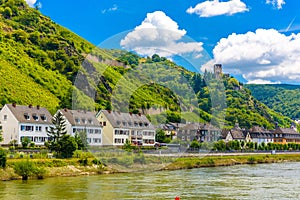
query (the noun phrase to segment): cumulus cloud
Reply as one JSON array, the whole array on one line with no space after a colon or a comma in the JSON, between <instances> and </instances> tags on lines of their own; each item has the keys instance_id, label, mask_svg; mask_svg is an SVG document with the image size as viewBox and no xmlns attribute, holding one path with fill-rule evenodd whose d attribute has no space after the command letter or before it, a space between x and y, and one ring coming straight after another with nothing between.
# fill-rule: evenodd
<instances>
[{"instance_id":1,"label":"cumulus cloud","mask_svg":"<svg viewBox=\"0 0 300 200\"><path fill-rule=\"evenodd\" d=\"M38 1L36 0L26 0L27 4L31 7L34 7L36 2Z\"/></svg>"},{"instance_id":2,"label":"cumulus cloud","mask_svg":"<svg viewBox=\"0 0 300 200\"><path fill-rule=\"evenodd\" d=\"M214 0L212 1L207 1L197 4L194 8L192 7L188 8L186 12L190 14L196 14L200 16L201 17L209 17L221 15L232 15L236 13L239 13L249 11L245 3L240 0L230 0L226 2L221 2L218 0Z\"/></svg>"},{"instance_id":3,"label":"cumulus cloud","mask_svg":"<svg viewBox=\"0 0 300 200\"><path fill-rule=\"evenodd\" d=\"M142 55L149 56L153 55L155 53L165 57L171 57L175 55L181 55L187 53L199 53L195 56L198 56L203 49L202 47L203 43L190 41L188 42L182 40L186 34L186 31L183 29L179 29L178 24L169 17L162 11L156 11L152 13L148 13L146 17L143 22L132 31L127 34L124 39L121 40L120 45L124 48L128 50L134 51Z\"/></svg>"},{"instance_id":4,"label":"cumulus cloud","mask_svg":"<svg viewBox=\"0 0 300 200\"><path fill-rule=\"evenodd\" d=\"M233 33L226 38L222 38L218 43L213 50L214 59L210 61L201 67L202 71L212 69L213 63L223 63L225 70L229 73L242 74L244 78L250 82L261 81L280 82L289 83L300 82L300 34L285 35L273 29L258 29L254 32L248 32L244 34L237 34Z\"/></svg>"},{"instance_id":5,"label":"cumulus cloud","mask_svg":"<svg viewBox=\"0 0 300 200\"><path fill-rule=\"evenodd\" d=\"M266 4L272 4L274 8L275 7L278 9L282 9L282 5L286 4L285 3L285 1L283 0L266 0Z\"/></svg>"}]
</instances>

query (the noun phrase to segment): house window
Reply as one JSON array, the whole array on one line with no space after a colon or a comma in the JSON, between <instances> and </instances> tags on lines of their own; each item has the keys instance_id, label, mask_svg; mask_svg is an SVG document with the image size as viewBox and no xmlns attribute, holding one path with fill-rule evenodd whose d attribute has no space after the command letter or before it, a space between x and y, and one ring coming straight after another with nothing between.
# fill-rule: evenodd
<instances>
[{"instance_id":1,"label":"house window","mask_svg":"<svg viewBox=\"0 0 300 200\"><path fill-rule=\"evenodd\" d=\"M44 115L42 115L40 116L43 121L46 121L47 119L48 118Z\"/></svg>"},{"instance_id":2,"label":"house window","mask_svg":"<svg viewBox=\"0 0 300 200\"><path fill-rule=\"evenodd\" d=\"M7 115L4 115L4 121L8 120L7 119Z\"/></svg>"},{"instance_id":3,"label":"house window","mask_svg":"<svg viewBox=\"0 0 300 200\"><path fill-rule=\"evenodd\" d=\"M20 126L21 131L33 131L34 129L34 127L33 126L29 126L21 125L21 128Z\"/></svg>"},{"instance_id":4,"label":"house window","mask_svg":"<svg viewBox=\"0 0 300 200\"><path fill-rule=\"evenodd\" d=\"M99 138L93 138L93 143L101 143L101 139Z\"/></svg>"},{"instance_id":5,"label":"house window","mask_svg":"<svg viewBox=\"0 0 300 200\"><path fill-rule=\"evenodd\" d=\"M79 118L75 118L75 122L78 124L80 124L80 119Z\"/></svg>"},{"instance_id":6,"label":"house window","mask_svg":"<svg viewBox=\"0 0 300 200\"><path fill-rule=\"evenodd\" d=\"M35 121L38 121L39 119L38 115L37 114L33 114L32 116Z\"/></svg>"},{"instance_id":7,"label":"house window","mask_svg":"<svg viewBox=\"0 0 300 200\"><path fill-rule=\"evenodd\" d=\"M81 119L81 120L83 124L87 124L87 120L84 118Z\"/></svg>"},{"instance_id":8,"label":"house window","mask_svg":"<svg viewBox=\"0 0 300 200\"><path fill-rule=\"evenodd\" d=\"M41 132L42 131L42 127L40 126L36 126L36 131Z\"/></svg>"},{"instance_id":9,"label":"house window","mask_svg":"<svg viewBox=\"0 0 300 200\"><path fill-rule=\"evenodd\" d=\"M92 129L88 129L88 133L91 134L95 133L94 132L94 130Z\"/></svg>"},{"instance_id":10,"label":"house window","mask_svg":"<svg viewBox=\"0 0 300 200\"><path fill-rule=\"evenodd\" d=\"M106 126L106 121L104 121L103 124L103 126Z\"/></svg>"},{"instance_id":11,"label":"house window","mask_svg":"<svg viewBox=\"0 0 300 200\"><path fill-rule=\"evenodd\" d=\"M26 120L30 120L30 117L28 113L24 113L24 117Z\"/></svg>"}]
</instances>

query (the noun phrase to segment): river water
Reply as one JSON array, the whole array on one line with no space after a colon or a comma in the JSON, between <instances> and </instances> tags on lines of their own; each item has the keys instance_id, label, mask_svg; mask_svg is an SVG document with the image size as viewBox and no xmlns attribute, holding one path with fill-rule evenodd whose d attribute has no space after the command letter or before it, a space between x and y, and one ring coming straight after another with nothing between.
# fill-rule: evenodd
<instances>
[{"instance_id":1,"label":"river water","mask_svg":"<svg viewBox=\"0 0 300 200\"><path fill-rule=\"evenodd\" d=\"M42 180L30 180L26 182L22 182L21 180L15 181L0 182L0 199L10 200L43 199L89 199L96 200L143 199L152 199L156 200L161 199L174 199L178 195L181 200L188 199L281 199L300 199L300 163L277 163L275 164L243 165L224 167L206 168L183 170L140 173L116 174L78 177L69 177L49 178Z\"/></svg>"}]
</instances>

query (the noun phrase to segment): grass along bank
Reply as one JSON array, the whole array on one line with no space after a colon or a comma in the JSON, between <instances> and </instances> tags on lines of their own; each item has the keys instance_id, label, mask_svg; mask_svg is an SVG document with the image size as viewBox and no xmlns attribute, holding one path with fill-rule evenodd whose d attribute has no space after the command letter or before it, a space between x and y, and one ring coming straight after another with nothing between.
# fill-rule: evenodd
<instances>
[{"instance_id":1,"label":"grass along bank","mask_svg":"<svg viewBox=\"0 0 300 200\"><path fill-rule=\"evenodd\" d=\"M231 165L254 164L270 163L289 162L299 162L300 160L300 153L298 154L263 154L239 155L235 155L215 156L211 155L203 157L183 157L179 158L163 169L164 170L170 170L187 169L205 167L231 166Z\"/></svg>"},{"instance_id":2,"label":"grass along bank","mask_svg":"<svg viewBox=\"0 0 300 200\"><path fill-rule=\"evenodd\" d=\"M150 156L146 155L141 158L140 154L137 160L137 155L127 154L120 157L109 158L116 161L107 163L107 165L103 163L102 159L90 158L76 158L66 159L44 158L35 158L31 159L27 158L9 159L7 161L6 169L0 169L0 180L11 180L22 179L22 175L16 173L16 167L20 164L28 162L32 163L34 167L27 172L29 179L35 179L51 177L77 176L88 175L94 175L106 173L140 172L152 170L172 170L187 169L205 167L211 167L226 166L248 164L273 163L286 162L300 162L300 154L274 154L240 155L235 155L217 156L211 155L203 157L176 157L170 158L155 156Z\"/></svg>"}]
</instances>

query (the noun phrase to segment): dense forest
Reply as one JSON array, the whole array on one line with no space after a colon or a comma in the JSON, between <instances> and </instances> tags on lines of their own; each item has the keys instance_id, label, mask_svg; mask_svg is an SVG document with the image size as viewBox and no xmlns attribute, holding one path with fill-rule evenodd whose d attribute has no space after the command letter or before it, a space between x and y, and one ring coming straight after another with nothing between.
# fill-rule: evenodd
<instances>
[{"instance_id":1,"label":"dense forest","mask_svg":"<svg viewBox=\"0 0 300 200\"><path fill-rule=\"evenodd\" d=\"M0 0L0 95L0 105L10 103L39 105L46 107L53 113L59 108L87 109L89 110L114 109L136 113L143 112L154 122L170 121L174 122L191 121L211 122L218 126L232 127L237 121L243 127L248 128L254 125L258 125L273 129L276 122L283 126L288 126L291 120L272 110L254 98L250 91L235 79L229 76L223 76L216 78L214 74L207 72L203 74L191 72L171 61L156 54L150 57L141 57L131 52L120 50L100 49L67 29L55 23L49 18L44 16L36 9L31 8L22 0ZM152 109L159 112L150 114L145 111Z\"/></svg>"},{"instance_id":2,"label":"dense forest","mask_svg":"<svg viewBox=\"0 0 300 200\"><path fill-rule=\"evenodd\" d=\"M277 112L278 112L293 119L299 119L300 117L300 86L298 85L277 84L267 85L256 85L250 84L246 86L246 87L251 90L252 93L254 97L265 104L269 107Z\"/></svg>"}]
</instances>

